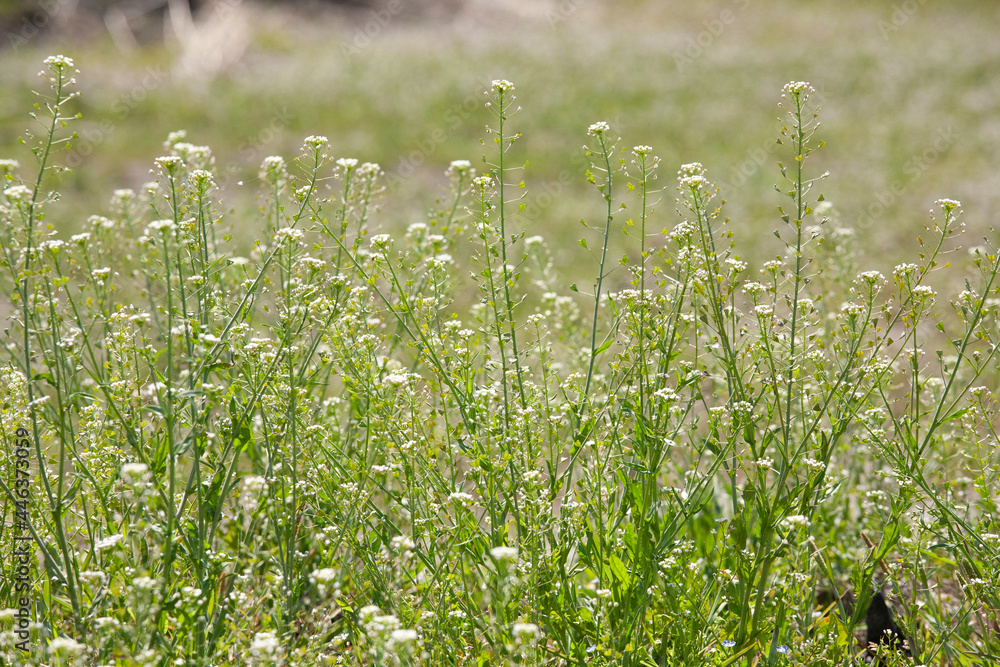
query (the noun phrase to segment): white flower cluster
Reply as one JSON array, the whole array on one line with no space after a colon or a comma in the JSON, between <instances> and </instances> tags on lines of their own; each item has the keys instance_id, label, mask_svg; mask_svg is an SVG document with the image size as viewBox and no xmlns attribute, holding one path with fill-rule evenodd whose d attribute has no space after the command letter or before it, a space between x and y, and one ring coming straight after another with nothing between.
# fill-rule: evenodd
<instances>
[{"instance_id":1,"label":"white flower cluster","mask_svg":"<svg viewBox=\"0 0 1000 667\"><path fill-rule=\"evenodd\" d=\"M918 265L910 263L902 263L894 267L893 274L894 278L901 281L905 280L915 273L919 272L920 268Z\"/></svg>"},{"instance_id":2,"label":"white flower cluster","mask_svg":"<svg viewBox=\"0 0 1000 667\"><path fill-rule=\"evenodd\" d=\"M310 135L304 139L303 150L304 152L321 150L329 145L329 142L326 136L318 135Z\"/></svg>"},{"instance_id":3,"label":"white flower cluster","mask_svg":"<svg viewBox=\"0 0 1000 667\"><path fill-rule=\"evenodd\" d=\"M589 126L587 132L589 136L600 137L611 131L610 124L604 121L600 121L594 123Z\"/></svg>"},{"instance_id":4,"label":"white flower cluster","mask_svg":"<svg viewBox=\"0 0 1000 667\"><path fill-rule=\"evenodd\" d=\"M491 89L498 94L504 94L508 92L511 92L515 89L514 84L507 80L500 79L498 80L493 80L491 84Z\"/></svg>"},{"instance_id":5,"label":"white flower cluster","mask_svg":"<svg viewBox=\"0 0 1000 667\"><path fill-rule=\"evenodd\" d=\"M788 94L797 97L804 94L807 97L816 91L808 82L800 81L795 82L788 82L783 88L783 95Z\"/></svg>"}]
</instances>

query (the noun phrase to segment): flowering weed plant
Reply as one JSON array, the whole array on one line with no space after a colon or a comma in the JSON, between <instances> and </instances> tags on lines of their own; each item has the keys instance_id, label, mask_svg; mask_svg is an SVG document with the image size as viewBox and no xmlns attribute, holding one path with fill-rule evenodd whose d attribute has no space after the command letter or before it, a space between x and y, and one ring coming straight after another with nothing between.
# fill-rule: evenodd
<instances>
[{"instance_id":1,"label":"flowering weed plant","mask_svg":"<svg viewBox=\"0 0 1000 667\"><path fill-rule=\"evenodd\" d=\"M676 184L660 186L660 161L646 144L625 150L608 122L587 129L588 178L600 207L579 244L594 257L594 283L565 289L552 264L543 229L518 226L524 195L513 83L495 80L487 92L492 119L482 168L457 160L446 171L452 187L438 208L397 237L374 229L382 172L378 165L335 156L326 136L309 136L295 158L267 157L261 166L259 217L231 222L219 213L211 150L172 133L142 191L117 190L106 213L89 217L84 231L66 238L44 223L47 178L68 143L74 67L70 58L53 57L42 74L52 86L35 116L45 131L27 139L35 169L0 160L0 282L8 311L0 376L4 553L13 552L15 428L27 429L31 446L31 640L26 650L16 645L14 571L3 561L0 649L5 664L142 665L847 665L869 649L855 639L876 588L890 592L914 662L968 665L998 654L1000 551L997 503L997 237L962 251L961 204L941 198L911 263L885 274L856 270L855 236L820 193L809 167L819 125L809 83L789 83L782 92L779 255L759 268L748 265L725 221L723 195L700 163L680 165ZM235 254L234 228L257 237L247 258ZM624 230L631 250L612 257L611 237ZM911 660L882 646L885 665Z\"/></svg>"}]
</instances>

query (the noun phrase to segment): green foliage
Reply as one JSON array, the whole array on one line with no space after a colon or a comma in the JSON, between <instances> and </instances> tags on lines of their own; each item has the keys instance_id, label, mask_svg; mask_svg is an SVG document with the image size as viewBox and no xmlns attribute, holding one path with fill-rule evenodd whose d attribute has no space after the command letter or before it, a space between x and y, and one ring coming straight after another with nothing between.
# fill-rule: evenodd
<instances>
[{"instance_id":1,"label":"green foliage","mask_svg":"<svg viewBox=\"0 0 1000 667\"><path fill-rule=\"evenodd\" d=\"M945 262L961 230L959 202L944 199L913 264L899 264L891 277L853 270L853 235L819 193L807 160L820 146L810 84L790 83L782 90L780 252L754 279L723 216L721 195L700 163L681 165L676 188L677 219L659 214L658 160L647 145L624 151L608 122L589 126L588 175L604 204L582 252L592 253L596 274L589 291L561 287L544 239L517 227L524 182L517 173L514 85L499 79L487 90L494 119L483 174L462 160L448 168L452 189L437 209L399 238L370 232L383 173L377 164L332 156L327 138L310 135L293 161L268 156L259 170L264 192L257 220L223 221L216 202L211 152L173 133L155 164L156 182L141 192L116 190L107 216L91 216L89 231L64 241L42 224L52 152L64 145L73 63L62 57L47 60L54 95L41 106L46 132L33 146L39 169L28 186L15 162L3 162L2 286L12 308L1 381L4 517L12 516L13 429L29 429L35 458L31 519L39 561L33 592L33 654L20 654L6 631L0 646L9 664L610 665L848 664L865 649L854 639L875 585L892 588L915 662L964 665L997 654L998 531L996 523L997 238L971 249L966 267ZM248 258L234 256L226 225L252 229L259 238ZM621 260L608 259L609 238L623 228L633 246ZM608 293L605 280L612 271L626 272L631 288ZM478 290L479 300L466 312L455 295Z\"/></svg>"}]
</instances>

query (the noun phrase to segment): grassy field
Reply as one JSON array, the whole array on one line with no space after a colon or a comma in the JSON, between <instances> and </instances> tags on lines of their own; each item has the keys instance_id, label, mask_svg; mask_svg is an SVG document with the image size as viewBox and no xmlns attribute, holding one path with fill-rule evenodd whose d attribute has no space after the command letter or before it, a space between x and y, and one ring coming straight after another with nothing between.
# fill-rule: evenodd
<instances>
[{"instance_id":1,"label":"grassy field","mask_svg":"<svg viewBox=\"0 0 1000 667\"><path fill-rule=\"evenodd\" d=\"M363 12L309 17L236 4L245 24L222 40L148 47L123 60L108 39L75 43L72 35L31 39L4 53L0 141L0 292L6 317L0 381L1 498L0 662L15 665L790 665L990 665L1000 660L997 413L1000 283L994 220L1000 91L989 70L999 52L990 3L838 3L835 17L820 4L735 2L473 6L453 23ZM896 627L879 610L880 591L888 596Z\"/></svg>"},{"instance_id":2,"label":"grassy field","mask_svg":"<svg viewBox=\"0 0 1000 667\"><path fill-rule=\"evenodd\" d=\"M398 179L385 202L387 223L398 229L431 205L443 182L441 174L452 159L480 159L478 142L488 118L478 98L490 80L501 77L517 82L523 112L514 121L524 136L521 146L530 198L561 190L555 204L523 221L526 228L566 233L560 264L575 265L575 221L594 210L582 179L582 132L595 120L609 120L628 143L650 143L670 168L695 159L705 164L730 203L730 216L755 260L773 255L774 199L759 195L777 181L773 144L778 126L772 93L788 80L811 80L824 97L824 136L831 148L820 158L832 174L823 191L850 226L862 221L865 248L876 250L870 259L885 269L922 229L932 200L943 195L960 198L972 213L968 224L979 234L998 203L997 157L1000 153L1000 90L989 72L1000 55L995 4L982 2L918 3L911 13L883 4L839 2L835 15L813 2L615 3L569 0L548 11L537 9L524 18L501 10L476 12L453 24L416 24L393 16L384 27L366 12L311 23L306 17L241 7L232 13L258 16L242 59L218 72L185 76L183 48L153 48L122 60L105 38L75 46L65 38L38 38L4 55L1 145L9 145L22 130L37 60L53 51L72 51L84 72L81 78L80 168L61 187L89 210L54 210L59 225L78 229L86 214L106 209L103 192L117 186L137 187L148 178L149 161L171 130L187 129L191 143L211 145L228 185L252 179L263 156L290 153L308 133L329 135L339 155L377 162ZM224 61L233 46L209 41L202 49ZM226 199L236 207L245 204L235 191Z\"/></svg>"}]
</instances>

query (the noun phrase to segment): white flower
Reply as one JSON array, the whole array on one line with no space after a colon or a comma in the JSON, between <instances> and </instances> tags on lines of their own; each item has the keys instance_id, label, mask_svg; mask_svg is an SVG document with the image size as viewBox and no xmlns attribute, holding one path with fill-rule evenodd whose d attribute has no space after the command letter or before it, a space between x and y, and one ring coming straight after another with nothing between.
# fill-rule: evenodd
<instances>
[{"instance_id":1,"label":"white flower","mask_svg":"<svg viewBox=\"0 0 1000 667\"><path fill-rule=\"evenodd\" d=\"M298 264L303 267L312 270L321 270L326 267L326 261L321 259L305 256L299 259Z\"/></svg>"},{"instance_id":2,"label":"white flower","mask_svg":"<svg viewBox=\"0 0 1000 667\"><path fill-rule=\"evenodd\" d=\"M38 249L41 251L49 251L55 254L66 245L64 241L56 239L43 241L38 244Z\"/></svg>"},{"instance_id":3,"label":"white flower","mask_svg":"<svg viewBox=\"0 0 1000 667\"><path fill-rule=\"evenodd\" d=\"M390 541L390 545L393 550L398 551L409 551L415 548L416 545L410 537L403 535L393 537Z\"/></svg>"},{"instance_id":4,"label":"white flower","mask_svg":"<svg viewBox=\"0 0 1000 667\"><path fill-rule=\"evenodd\" d=\"M86 570L80 572L80 578L84 580L89 581L93 580L95 581L102 582L106 579L106 574L102 571Z\"/></svg>"},{"instance_id":5,"label":"white flower","mask_svg":"<svg viewBox=\"0 0 1000 667\"><path fill-rule=\"evenodd\" d=\"M851 302L846 302L841 305L841 312L847 315L852 315L856 316L861 314L864 310L862 305Z\"/></svg>"},{"instance_id":6,"label":"white flower","mask_svg":"<svg viewBox=\"0 0 1000 667\"><path fill-rule=\"evenodd\" d=\"M23 185L14 185L4 190L4 195L9 201L22 202L29 200L31 198L32 192L29 188Z\"/></svg>"},{"instance_id":7,"label":"white flower","mask_svg":"<svg viewBox=\"0 0 1000 667\"><path fill-rule=\"evenodd\" d=\"M280 156L266 156L261 164L261 171L270 171L272 170L280 172L284 171L286 164L284 158Z\"/></svg>"},{"instance_id":8,"label":"white flower","mask_svg":"<svg viewBox=\"0 0 1000 667\"><path fill-rule=\"evenodd\" d=\"M359 176L376 176L381 173L381 168L378 163L366 162L357 169Z\"/></svg>"},{"instance_id":9,"label":"white flower","mask_svg":"<svg viewBox=\"0 0 1000 667\"><path fill-rule=\"evenodd\" d=\"M803 515L791 515L786 517L782 520L782 524L788 527L808 527L811 522Z\"/></svg>"},{"instance_id":10,"label":"white flower","mask_svg":"<svg viewBox=\"0 0 1000 667\"><path fill-rule=\"evenodd\" d=\"M490 553L493 558L498 561L516 561L518 557L518 552L517 548L504 546L498 546L491 549Z\"/></svg>"},{"instance_id":11,"label":"white flower","mask_svg":"<svg viewBox=\"0 0 1000 667\"><path fill-rule=\"evenodd\" d=\"M690 189L702 191L710 189L711 184L706 177L700 174L698 174L679 178L679 189Z\"/></svg>"},{"instance_id":12,"label":"white flower","mask_svg":"<svg viewBox=\"0 0 1000 667\"><path fill-rule=\"evenodd\" d=\"M172 149L175 155L185 162L192 162L200 164L211 163L211 151L210 147L197 145L185 142L175 143Z\"/></svg>"},{"instance_id":13,"label":"white flower","mask_svg":"<svg viewBox=\"0 0 1000 667\"><path fill-rule=\"evenodd\" d=\"M761 317L770 317L773 313L774 308L770 305L763 304L755 306L754 310L755 314Z\"/></svg>"},{"instance_id":14,"label":"white flower","mask_svg":"<svg viewBox=\"0 0 1000 667\"><path fill-rule=\"evenodd\" d=\"M514 90L514 86L511 82L506 80L501 79L499 80L493 80L491 84L493 91L499 94L510 92Z\"/></svg>"},{"instance_id":15,"label":"white flower","mask_svg":"<svg viewBox=\"0 0 1000 667\"><path fill-rule=\"evenodd\" d=\"M359 616L363 623L369 622L370 618L374 616L380 612L380 608L375 605L366 605L359 610Z\"/></svg>"},{"instance_id":16,"label":"white flower","mask_svg":"<svg viewBox=\"0 0 1000 667\"><path fill-rule=\"evenodd\" d=\"M783 88L783 93L793 94L794 97L806 93L806 97L816 91L808 82L799 81L797 82L788 82Z\"/></svg>"},{"instance_id":17,"label":"white flower","mask_svg":"<svg viewBox=\"0 0 1000 667\"><path fill-rule=\"evenodd\" d=\"M251 644L250 649L252 654L257 657L273 657L277 655L280 649L280 645L274 632L258 632L255 636Z\"/></svg>"},{"instance_id":18,"label":"white flower","mask_svg":"<svg viewBox=\"0 0 1000 667\"><path fill-rule=\"evenodd\" d=\"M189 180L197 186L200 187L208 187L214 185L214 179L210 171L202 169L196 169L190 173Z\"/></svg>"},{"instance_id":19,"label":"white flower","mask_svg":"<svg viewBox=\"0 0 1000 667\"><path fill-rule=\"evenodd\" d=\"M174 170L179 169L183 167L183 161L181 157L174 155L162 156L155 159L154 162L160 169L168 173L173 173Z\"/></svg>"},{"instance_id":20,"label":"white flower","mask_svg":"<svg viewBox=\"0 0 1000 667\"><path fill-rule=\"evenodd\" d=\"M304 232L300 229L290 227L287 227L276 230L274 237L276 243L281 243L287 239L290 242L296 242L301 241L304 237Z\"/></svg>"},{"instance_id":21,"label":"white flower","mask_svg":"<svg viewBox=\"0 0 1000 667\"><path fill-rule=\"evenodd\" d=\"M736 259L730 258L726 260L725 259L725 263L730 266L733 271L737 272L741 272L746 270L748 266L747 262Z\"/></svg>"},{"instance_id":22,"label":"white flower","mask_svg":"<svg viewBox=\"0 0 1000 667\"><path fill-rule=\"evenodd\" d=\"M115 534L98 541L95 546L97 550L101 551L115 547L124 537L120 534Z\"/></svg>"},{"instance_id":23,"label":"white flower","mask_svg":"<svg viewBox=\"0 0 1000 667\"><path fill-rule=\"evenodd\" d=\"M920 268L918 265L910 263L904 263L895 266L893 272L894 277L898 280L902 280L914 273L918 272Z\"/></svg>"},{"instance_id":24,"label":"white flower","mask_svg":"<svg viewBox=\"0 0 1000 667\"><path fill-rule=\"evenodd\" d=\"M82 655L86 649L86 645L82 644L71 638L67 637L59 637L52 640L49 645L50 653L54 654L64 652L70 655Z\"/></svg>"},{"instance_id":25,"label":"white flower","mask_svg":"<svg viewBox=\"0 0 1000 667\"><path fill-rule=\"evenodd\" d=\"M337 166L347 170L353 169L358 163L358 159L354 158L340 158L336 160Z\"/></svg>"},{"instance_id":26,"label":"white flower","mask_svg":"<svg viewBox=\"0 0 1000 667\"><path fill-rule=\"evenodd\" d=\"M407 385L411 379L407 374L401 373L390 373L383 378L382 385L385 387L398 387Z\"/></svg>"},{"instance_id":27,"label":"white flower","mask_svg":"<svg viewBox=\"0 0 1000 667\"><path fill-rule=\"evenodd\" d=\"M475 500L474 496L465 492L454 492L449 495L449 500L454 502L464 508L471 506Z\"/></svg>"},{"instance_id":28,"label":"white flower","mask_svg":"<svg viewBox=\"0 0 1000 667\"><path fill-rule=\"evenodd\" d=\"M312 583L318 583L327 584L336 580L337 576L336 570L332 568L322 568L324 569L315 570L311 573L309 578Z\"/></svg>"},{"instance_id":29,"label":"white flower","mask_svg":"<svg viewBox=\"0 0 1000 667\"><path fill-rule=\"evenodd\" d=\"M151 591L155 589L160 585L157 579L146 576L142 576L132 580L132 588L136 590L147 590Z\"/></svg>"},{"instance_id":30,"label":"white flower","mask_svg":"<svg viewBox=\"0 0 1000 667\"><path fill-rule=\"evenodd\" d=\"M883 283L885 280L884 276L878 271L866 271L861 273L859 277L864 282L872 286Z\"/></svg>"},{"instance_id":31,"label":"white flower","mask_svg":"<svg viewBox=\"0 0 1000 667\"><path fill-rule=\"evenodd\" d=\"M604 121L600 121L594 123L589 126L587 131L590 136L599 137L610 131L610 124Z\"/></svg>"},{"instance_id":32,"label":"white flower","mask_svg":"<svg viewBox=\"0 0 1000 667\"><path fill-rule=\"evenodd\" d=\"M14 170L20 168L20 164L17 160L9 159L0 159L0 169L9 170Z\"/></svg>"},{"instance_id":33,"label":"white flower","mask_svg":"<svg viewBox=\"0 0 1000 667\"><path fill-rule=\"evenodd\" d=\"M126 483L133 484L144 476L148 470L148 466L146 464L138 462L131 463L127 463L122 466L120 473L122 478Z\"/></svg>"},{"instance_id":34,"label":"white flower","mask_svg":"<svg viewBox=\"0 0 1000 667\"><path fill-rule=\"evenodd\" d=\"M243 484L243 490L248 493L257 493L267 488L267 483L264 477L254 475L250 475L243 478L242 482Z\"/></svg>"},{"instance_id":35,"label":"white flower","mask_svg":"<svg viewBox=\"0 0 1000 667\"><path fill-rule=\"evenodd\" d=\"M395 644L406 644L415 643L418 637L418 635L416 631L412 629L399 629L391 631L390 640Z\"/></svg>"},{"instance_id":36,"label":"white flower","mask_svg":"<svg viewBox=\"0 0 1000 667\"><path fill-rule=\"evenodd\" d=\"M707 172L701 163L695 162L692 163L682 164L678 172L678 178L685 178L693 176L704 176Z\"/></svg>"},{"instance_id":37,"label":"white flower","mask_svg":"<svg viewBox=\"0 0 1000 667\"><path fill-rule=\"evenodd\" d=\"M470 160L453 160L450 164L445 173L449 175L455 174L460 175L467 173L474 173Z\"/></svg>"},{"instance_id":38,"label":"white flower","mask_svg":"<svg viewBox=\"0 0 1000 667\"><path fill-rule=\"evenodd\" d=\"M658 399L669 402L678 400L680 397L673 389L665 387L654 392L653 396Z\"/></svg>"},{"instance_id":39,"label":"white flower","mask_svg":"<svg viewBox=\"0 0 1000 667\"><path fill-rule=\"evenodd\" d=\"M146 228L146 234L151 235L156 232L164 231L167 233L174 231L176 228L176 224L171 220L162 219L164 220L157 220L149 223Z\"/></svg>"},{"instance_id":40,"label":"white flower","mask_svg":"<svg viewBox=\"0 0 1000 667\"><path fill-rule=\"evenodd\" d=\"M373 248L384 249L389 243L392 237L388 234L375 234L370 239L370 246Z\"/></svg>"},{"instance_id":41,"label":"white flower","mask_svg":"<svg viewBox=\"0 0 1000 667\"><path fill-rule=\"evenodd\" d=\"M166 140L163 144L164 150L170 150L177 144L182 142L187 136L187 131L182 129L169 132Z\"/></svg>"},{"instance_id":42,"label":"white flower","mask_svg":"<svg viewBox=\"0 0 1000 667\"><path fill-rule=\"evenodd\" d=\"M768 291L768 288L763 284L756 282L749 282L744 284L742 290L748 295L752 297L758 296Z\"/></svg>"},{"instance_id":43,"label":"white flower","mask_svg":"<svg viewBox=\"0 0 1000 667\"><path fill-rule=\"evenodd\" d=\"M802 461L806 466L808 468L815 470L824 470L827 466L822 462L811 458L807 458Z\"/></svg>"},{"instance_id":44,"label":"white flower","mask_svg":"<svg viewBox=\"0 0 1000 667\"><path fill-rule=\"evenodd\" d=\"M303 150L309 148L314 149L320 149L328 145L328 140L326 136L318 135L312 135L305 138L304 143Z\"/></svg>"},{"instance_id":45,"label":"white flower","mask_svg":"<svg viewBox=\"0 0 1000 667\"><path fill-rule=\"evenodd\" d=\"M957 200L950 199L944 198L944 199L935 200L935 204L942 208L947 213L948 213L957 208L961 207L961 202Z\"/></svg>"},{"instance_id":46,"label":"white flower","mask_svg":"<svg viewBox=\"0 0 1000 667\"><path fill-rule=\"evenodd\" d=\"M54 55L48 57L44 60L43 63L51 68L63 69L62 68L74 68L74 62L72 58L61 55Z\"/></svg>"},{"instance_id":47,"label":"white flower","mask_svg":"<svg viewBox=\"0 0 1000 667\"><path fill-rule=\"evenodd\" d=\"M535 624L531 623L513 623L512 632L516 643L526 643L524 642L533 643L539 638L540 632L539 627Z\"/></svg>"}]
</instances>

